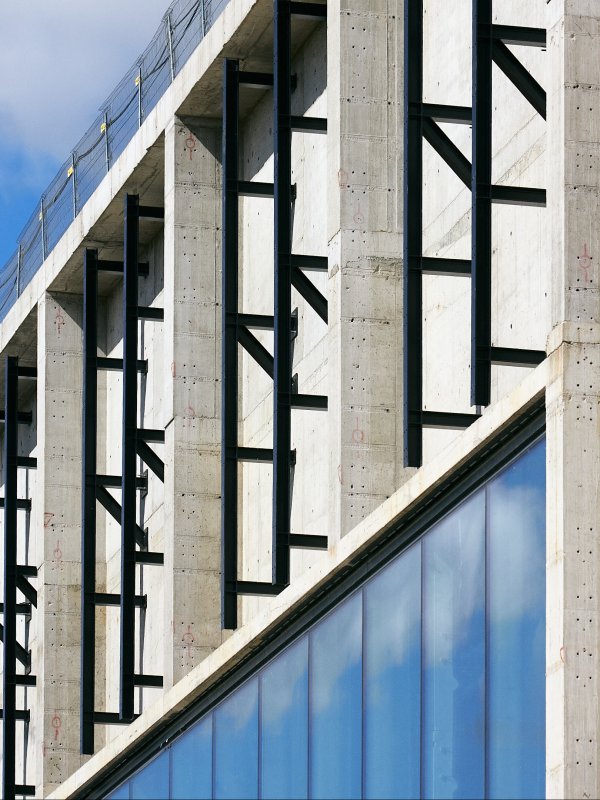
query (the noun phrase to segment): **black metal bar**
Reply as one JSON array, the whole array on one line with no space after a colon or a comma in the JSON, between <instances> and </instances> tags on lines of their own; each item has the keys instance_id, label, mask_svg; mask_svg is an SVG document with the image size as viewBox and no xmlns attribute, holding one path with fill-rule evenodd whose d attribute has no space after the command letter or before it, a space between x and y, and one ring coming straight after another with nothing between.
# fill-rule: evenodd
<instances>
[{"instance_id":1,"label":"black metal bar","mask_svg":"<svg viewBox=\"0 0 600 800\"><path fill-rule=\"evenodd\" d=\"M238 140L239 116L239 65L236 60L225 59L224 74L222 162L223 166L222 247L222 424L221 489L222 577L222 626L229 630L237 627L237 595L238 489L238 393L238 240L239 144Z\"/></svg>"},{"instance_id":2,"label":"black metal bar","mask_svg":"<svg viewBox=\"0 0 600 800\"><path fill-rule=\"evenodd\" d=\"M164 483L164 462L160 458L148 445L145 441L138 438L136 441L136 450L138 455L144 462L154 473L158 477L160 481Z\"/></svg>"},{"instance_id":3,"label":"black metal bar","mask_svg":"<svg viewBox=\"0 0 600 800\"><path fill-rule=\"evenodd\" d=\"M37 683L37 679L35 675L29 674L17 674L16 677L16 686L35 687Z\"/></svg>"},{"instance_id":4,"label":"black metal bar","mask_svg":"<svg viewBox=\"0 0 600 800\"><path fill-rule=\"evenodd\" d=\"M137 419L138 376L137 372L138 350L138 276L137 271L140 216L157 216L158 209L140 208L138 195L127 195L125 200L124 231L123 328L123 400L122 455L121 536L121 556L120 675L119 714L123 720L132 720L134 712L134 676L135 584L135 531L137 527L136 513L137 509L136 497Z\"/></svg>"},{"instance_id":5,"label":"black metal bar","mask_svg":"<svg viewBox=\"0 0 600 800\"><path fill-rule=\"evenodd\" d=\"M273 459L273 450L269 448L243 447L235 447L234 449L237 461L259 463L272 463Z\"/></svg>"},{"instance_id":6,"label":"black metal bar","mask_svg":"<svg viewBox=\"0 0 600 800\"><path fill-rule=\"evenodd\" d=\"M300 534L290 533L289 544L291 548L326 550L328 549L328 541L327 536L322 535Z\"/></svg>"},{"instance_id":7,"label":"black metal bar","mask_svg":"<svg viewBox=\"0 0 600 800\"><path fill-rule=\"evenodd\" d=\"M18 366L18 377L21 378L37 379L37 367L29 366Z\"/></svg>"},{"instance_id":8,"label":"black metal bar","mask_svg":"<svg viewBox=\"0 0 600 800\"><path fill-rule=\"evenodd\" d=\"M298 291L325 323L328 323L328 305L327 300L319 290L314 285L311 280L307 278L301 270L297 268L293 268L291 272L291 282L294 288Z\"/></svg>"},{"instance_id":9,"label":"black metal bar","mask_svg":"<svg viewBox=\"0 0 600 800\"><path fill-rule=\"evenodd\" d=\"M421 262L422 275L434 275L457 276L462 277L471 275L471 260L445 258L441 257L422 257Z\"/></svg>"},{"instance_id":10,"label":"black metal bar","mask_svg":"<svg viewBox=\"0 0 600 800\"><path fill-rule=\"evenodd\" d=\"M31 616L31 604L27 603L16 603L16 614L20 615ZM0 603L0 614L4 613L4 608L3 603Z\"/></svg>"},{"instance_id":11,"label":"black metal bar","mask_svg":"<svg viewBox=\"0 0 600 800\"><path fill-rule=\"evenodd\" d=\"M33 586L29 582L26 577L19 573L17 567L16 583L16 587L33 606L37 608L37 592Z\"/></svg>"},{"instance_id":12,"label":"black metal bar","mask_svg":"<svg viewBox=\"0 0 600 800\"><path fill-rule=\"evenodd\" d=\"M423 120L423 136L443 159L465 185L470 189L471 183L471 165L468 160L459 149L436 123L428 117Z\"/></svg>"},{"instance_id":13,"label":"black metal bar","mask_svg":"<svg viewBox=\"0 0 600 800\"><path fill-rule=\"evenodd\" d=\"M460 429L468 427L480 417L476 414L445 412L422 411L422 422L424 427L435 428L453 428Z\"/></svg>"},{"instance_id":14,"label":"black metal bar","mask_svg":"<svg viewBox=\"0 0 600 800\"><path fill-rule=\"evenodd\" d=\"M122 515L122 507L103 486L97 484L96 489L96 495L97 499L105 509L117 522L121 523ZM136 544L142 548L147 545L147 537L144 530L136 523L134 531Z\"/></svg>"},{"instance_id":15,"label":"black metal bar","mask_svg":"<svg viewBox=\"0 0 600 800\"><path fill-rule=\"evenodd\" d=\"M231 323L235 326L240 325L257 330L266 330L273 331L274 327L274 316L265 315L241 313L232 312L231 317L230 315Z\"/></svg>"},{"instance_id":16,"label":"black metal bar","mask_svg":"<svg viewBox=\"0 0 600 800\"><path fill-rule=\"evenodd\" d=\"M492 230L491 214L492 196L491 176L492 157L492 0L473 0L472 56L472 204L472 308L471 405L486 406L490 403L491 383L491 276Z\"/></svg>"},{"instance_id":17,"label":"black metal bar","mask_svg":"<svg viewBox=\"0 0 600 800\"><path fill-rule=\"evenodd\" d=\"M96 474L96 486L110 488L121 489L122 483L122 476L110 475ZM147 475L138 475L136 479L136 488L140 490L147 490L148 486ZM118 519L120 521L120 511Z\"/></svg>"},{"instance_id":18,"label":"black metal bar","mask_svg":"<svg viewBox=\"0 0 600 800\"><path fill-rule=\"evenodd\" d=\"M165 433L164 429L147 429L138 429L137 436L138 436L138 440L142 440L146 442L160 443L164 443L165 439Z\"/></svg>"},{"instance_id":19,"label":"black metal bar","mask_svg":"<svg viewBox=\"0 0 600 800\"><path fill-rule=\"evenodd\" d=\"M291 505L291 407L292 355L290 320L292 311L291 304L292 179L291 168L292 123L291 114L291 0L274 0L274 240L274 322L274 388L273 441L273 477L272 550L274 557L273 584L288 585L290 577L290 557L289 544Z\"/></svg>"},{"instance_id":20,"label":"black metal bar","mask_svg":"<svg viewBox=\"0 0 600 800\"><path fill-rule=\"evenodd\" d=\"M123 274L124 265L122 261L106 260L98 260L97 265L98 271ZM149 273L149 262L138 262L138 275L143 276L147 276Z\"/></svg>"},{"instance_id":21,"label":"black metal bar","mask_svg":"<svg viewBox=\"0 0 600 800\"><path fill-rule=\"evenodd\" d=\"M3 694L3 748L2 771L3 799L8 800L15 800L15 777L16 665L16 636L17 548L17 493L18 395L18 358L7 356L5 363L5 423L3 464L4 468L5 499L4 516L4 599Z\"/></svg>"},{"instance_id":22,"label":"black metal bar","mask_svg":"<svg viewBox=\"0 0 600 800\"><path fill-rule=\"evenodd\" d=\"M273 379L274 369L274 361L273 357L257 338L244 326L238 326L238 341L263 370L264 370L271 379Z\"/></svg>"},{"instance_id":23,"label":"black metal bar","mask_svg":"<svg viewBox=\"0 0 600 800\"><path fill-rule=\"evenodd\" d=\"M422 156L423 120L422 105L423 79L423 0L413 0L404 4L404 110L405 114L404 129L404 313L404 430L405 465L419 467L422 462L422 355L423 351L422 310L422 281L421 268L422 246Z\"/></svg>"},{"instance_id":24,"label":"black metal bar","mask_svg":"<svg viewBox=\"0 0 600 800\"><path fill-rule=\"evenodd\" d=\"M97 363L97 368L108 371L121 371L124 369L123 364L123 359L117 358L99 357L96 359ZM136 370L142 374L147 374L147 369L148 367L147 360L140 359L136 361Z\"/></svg>"},{"instance_id":25,"label":"black metal bar","mask_svg":"<svg viewBox=\"0 0 600 800\"><path fill-rule=\"evenodd\" d=\"M300 269L304 271L328 272L328 256L323 256L307 255L291 254L291 263L292 267Z\"/></svg>"},{"instance_id":26,"label":"black metal bar","mask_svg":"<svg viewBox=\"0 0 600 800\"><path fill-rule=\"evenodd\" d=\"M507 204L537 207L546 207L546 190L542 189L525 187L500 185L496 184L491 187L491 199L493 203L500 204Z\"/></svg>"},{"instance_id":27,"label":"black metal bar","mask_svg":"<svg viewBox=\"0 0 600 800\"><path fill-rule=\"evenodd\" d=\"M164 564L164 554L155 552L143 551L135 551L134 558L136 564L151 565L156 566Z\"/></svg>"},{"instance_id":28,"label":"black metal bar","mask_svg":"<svg viewBox=\"0 0 600 800\"><path fill-rule=\"evenodd\" d=\"M316 19L326 19L327 15L327 5L313 2L303 2L294 0L296 1L290 3L290 14Z\"/></svg>"},{"instance_id":29,"label":"black metal bar","mask_svg":"<svg viewBox=\"0 0 600 800\"><path fill-rule=\"evenodd\" d=\"M291 407L296 409L315 410L327 410L328 404L328 397L320 395L306 394L293 393L290 395L291 401Z\"/></svg>"},{"instance_id":30,"label":"black metal bar","mask_svg":"<svg viewBox=\"0 0 600 800\"><path fill-rule=\"evenodd\" d=\"M238 77L239 85L243 85L247 87L258 88L273 87L273 74L239 70L238 73Z\"/></svg>"},{"instance_id":31,"label":"black metal bar","mask_svg":"<svg viewBox=\"0 0 600 800\"><path fill-rule=\"evenodd\" d=\"M35 785L25 784L15 784L15 795L20 796L35 796L36 790Z\"/></svg>"},{"instance_id":32,"label":"black metal bar","mask_svg":"<svg viewBox=\"0 0 600 800\"><path fill-rule=\"evenodd\" d=\"M546 29L521 26L517 26L494 24L492 27L492 35L495 40L499 40L507 44L521 46L528 46L545 48L547 37Z\"/></svg>"},{"instance_id":33,"label":"black metal bar","mask_svg":"<svg viewBox=\"0 0 600 800\"><path fill-rule=\"evenodd\" d=\"M139 196L135 204L137 211L137 218L145 218L164 219L164 208L155 206L145 206L139 205ZM137 260L130 263L134 264L137 263ZM130 197L134 197L134 195L129 195ZM127 256L124 260L127 261Z\"/></svg>"},{"instance_id":34,"label":"black metal bar","mask_svg":"<svg viewBox=\"0 0 600 800\"><path fill-rule=\"evenodd\" d=\"M31 499L27 498L17 498L17 509L22 510L31 511ZM4 509L4 498L0 498L0 509Z\"/></svg>"},{"instance_id":35,"label":"black metal bar","mask_svg":"<svg viewBox=\"0 0 600 800\"><path fill-rule=\"evenodd\" d=\"M31 411L24 412L20 411L17 416L17 420L19 424L31 424L33 419L33 415ZM4 409L0 409L0 423L5 423L5 413Z\"/></svg>"},{"instance_id":36,"label":"black metal bar","mask_svg":"<svg viewBox=\"0 0 600 800\"><path fill-rule=\"evenodd\" d=\"M31 655L30 651L25 649L18 641L15 641L15 655L17 659L27 670L31 670ZM0 641L4 642L4 626L0 623ZM16 680L20 677L16 676L15 680ZM18 606L23 604L15 604Z\"/></svg>"},{"instance_id":37,"label":"black metal bar","mask_svg":"<svg viewBox=\"0 0 600 800\"><path fill-rule=\"evenodd\" d=\"M84 359L83 396L82 531L82 605L81 630L80 710L81 717L80 734L80 750L82 754L94 754L94 731L93 716L95 700L95 603L96 581L96 507L97 429L97 330L98 254L97 250L86 249L84 257L83 324L83 347Z\"/></svg>"},{"instance_id":38,"label":"black metal bar","mask_svg":"<svg viewBox=\"0 0 600 800\"><path fill-rule=\"evenodd\" d=\"M113 712L101 712L95 711L93 715L93 721L95 724L110 725L128 725L133 720L124 720L120 718L119 713ZM140 715L135 713L133 719L135 719Z\"/></svg>"},{"instance_id":39,"label":"black metal bar","mask_svg":"<svg viewBox=\"0 0 600 800\"><path fill-rule=\"evenodd\" d=\"M546 119L546 92L529 72L502 41L494 40L492 47L492 57L496 64L543 119Z\"/></svg>"},{"instance_id":40,"label":"black metal bar","mask_svg":"<svg viewBox=\"0 0 600 800\"><path fill-rule=\"evenodd\" d=\"M38 572L36 567L32 565L17 565L16 569L18 577L37 577Z\"/></svg>"},{"instance_id":41,"label":"black metal bar","mask_svg":"<svg viewBox=\"0 0 600 800\"><path fill-rule=\"evenodd\" d=\"M120 594L112 593L100 593L96 592L93 599L95 606L108 606L115 607L120 606ZM147 599L146 595L135 595L135 605L139 608L147 608Z\"/></svg>"},{"instance_id":42,"label":"black metal bar","mask_svg":"<svg viewBox=\"0 0 600 800\"><path fill-rule=\"evenodd\" d=\"M163 686L163 677L157 675L135 674L134 677L134 682L135 686L148 687L155 687L159 688Z\"/></svg>"},{"instance_id":43,"label":"black metal bar","mask_svg":"<svg viewBox=\"0 0 600 800\"><path fill-rule=\"evenodd\" d=\"M14 716L16 721L30 722L30 713L29 709L15 709ZM4 709L0 709L0 719L4 719Z\"/></svg>"},{"instance_id":44,"label":"black metal bar","mask_svg":"<svg viewBox=\"0 0 600 800\"><path fill-rule=\"evenodd\" d=\"M253 181L238 181L238 188L237 193L239 196L254 197L268 197L270 198L274 196L274 186L272 183Z\"/></svg>"},{"instance_id":45,"label":"black metal bar","mask_svg":"<svg viewBox=\"0 0 600 800\"><path fill-rule=\"evenodd\" d=\"M265 582L243 581L237 581L236 586L238 596L239 595L268 596L273 596L279 594L285 586Z\"/></svg>"},{"instance_id":46,"label":"black metal bar","mask_svg":"<svg viewBox=\"0 0 600 800\"><path fill-rule=\"evenodd\" d=\"M18 467L29 469L37 469L37 458L33 457L25 456L17 456L16 461Z\"/></svg>"},{"instance_id":47,"label":"black metal bar","mask_svg":"<svg viewBox=\"0 0 600 800\"><path fill-rule=\"evenodd\" d=\"M139 320L140 319L152 321L164 321L164 309L152 307L139 306L137 311Z\"/></svg>"},{"instance_id":48,"label":"black metal bar","mask_svg":"<svg viewBox=\"0 0 600 800\"><path fill-rule=\"evenodd\" d=\"M291 116L291 128L293 132L306 133L327 133L327 119L323 118L299 116Z\"/></svg>"},{"instance_id":49,"label":"black metal bar","mask_svg":"<svg viewBox=\"0 0 600 800\"><path fill-rule=\"evenodd\" d=\"M535 367L544 361L546 357L545 351L495 347L491 347L491 360L494 365Z\"/></svg>"},{"instance_id":50,"label":"black metal bar","mask_svg":"<svg viewBox=\"0 0 600 800\"><path fill-rule=\"evenodd\" d=\"M421 106L421 112L423 116L435 121L444 123L461 124L471 125L472 119L472 111L470 107L423 103ZM418 114L418 103L415 110Z\"/></svg>"}]
</instances>

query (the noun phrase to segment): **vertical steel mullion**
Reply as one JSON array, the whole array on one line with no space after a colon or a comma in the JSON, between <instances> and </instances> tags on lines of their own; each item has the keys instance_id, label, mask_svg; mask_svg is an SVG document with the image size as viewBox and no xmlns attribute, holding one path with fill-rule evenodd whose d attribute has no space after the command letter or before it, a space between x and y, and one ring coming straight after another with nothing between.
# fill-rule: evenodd
<instances>
[{"instance_id":1,"label":"vertical steel mullion","mask_svg":"<svg viewBox=\"0 0 600 800\"><path fill-rule=\"evenodd\" d=\"M238 464L237 460L238 430L238 336L237 330L239 265L238 260L238 232L239 218L238 201L239 164L238 139L239 117L239 65L237 61L226 59L224 66L223 130L223 197L222 220L223 233L222 262L222 327L223 347L222 370L222 449L221 453L222 493L221 517L222 521L222 567L223 571L222 622L224 629L237 628L237 589L238 495Z\"/></svg>"},{"instance_id":2,"label":"vertical steel mullion","mask_svg":"<svg viewBox=\"0 0 600 800\"><path fill-rule=\"evenodd\" d=\"M407 466L420 467L422 462L422 410L423 406L422 389L423 354L422 307L422 155L423 129L422 106L423 74L423 0L412 0L405 3L405 92L404 109L405 117L404 130L404 272L405 276L404 299L404 400L405 460Z\"/></svg>"},{"instance_id":3,"label":"vertical steel mullion","mask_svg":"<svg viewBox=\"0 0 600 800\"><path fill-rule=\"evenodd\" d=\"M97 452L97 271L98 251L86 249L84 260L84 298L83 338L84 360L83 402L82 551L82 603L81 636L82 645L80 687L81 720L80 737L80 750L82 754L94 754L95 672L95 604L96 580L96 486Z\"/></svg>"},{"instance_id":4,"label":"vertical steel mullion","mask_svg":"<svg viewBox=\"0 0 600 800\"><path fill-rule=\"evenodd\" d=\"M292 377L291 318L291 244L292 234L291 147L292 137L291 112L291 0L274 0L274 300L274 410L273 433L273 546L274 559L273 582L279 585L289 584L290 547L289 542L291 506L291 384Z\"/></svg>"},{"instance_id":5,"label":"vertical steel mullion","mask_svg":"<svg viewBox=\"0 0 600 800\"><path fill-rule=\"evenodd\" d=\"M491 188L492 164L492 0L473 0L472 38L472 256L472 341L471 404L476 405L488 405L490 401L491 385L491 271L492 225Z\"/></svg>"},{"instance_id":6,"label":"vertical steel mullion","mask_svg":"<svg viewBox=\"0 0 600 800\"><path fill-rule=\"evenodd\" d=\"M134 660L135 600L135 530L137 518L136 471L137 415L137 405L138 311L139 196L127 194L125 204L124 271L123 288L123 415L122 438L122 502L121 517L120 662L120 696L119 715L122 720L132 720L134 713L134 684L135 664Z\"/></svg>"},{"instance_id":7,"label":"vertical steel mullion","mask_svg":"<svg viewBox=\"0 0 600 800\"><path fill-rule=\"evenodd\" d=\"M15 757L16 665L16 586L17 564L17 458L18 432L18 358L7 356L5 364L5 421L4 444L4 607L3 686L3 772L2 779L4 800L15 800Z\"/></svg>"}]
</instances>

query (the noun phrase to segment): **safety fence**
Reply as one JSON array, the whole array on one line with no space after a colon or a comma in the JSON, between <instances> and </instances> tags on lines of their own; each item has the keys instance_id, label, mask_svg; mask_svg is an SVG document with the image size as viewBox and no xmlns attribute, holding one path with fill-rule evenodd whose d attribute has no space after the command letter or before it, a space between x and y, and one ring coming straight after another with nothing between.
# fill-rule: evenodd
<instances>
[{"instance_id":1,"label":"safety fence","mask_svg":"<svg viewBox=\"0 0 600 800\"><path fill-rule=\"evenodd\" d=\"M17 250L0 271L0 317L1 321L85 204L181 69L229 0L174 0L167 11L156 34L138 61L127 73L103 105L100 114L73 150L43 195L19 237Z\"/></svg>"}]
</instances>

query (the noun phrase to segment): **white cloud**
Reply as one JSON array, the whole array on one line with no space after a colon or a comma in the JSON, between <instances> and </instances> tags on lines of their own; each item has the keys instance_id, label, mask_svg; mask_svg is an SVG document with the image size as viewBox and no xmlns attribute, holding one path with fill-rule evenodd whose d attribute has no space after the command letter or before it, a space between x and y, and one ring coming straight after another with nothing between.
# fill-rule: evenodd
<instances>
[{"instance_id":1,"label":"white cloud","mask_svg":"<svg viewBox=\"0 0 600 800\"><path fill-rule=\"evenodd\" d=\"M49 155L59 163L66 159L71 149L95 119L99 107L146 46L159 26L169 4L168 0L30 0L26 2L1 2L0 11L0 141L33 159Z\"/></svg>"}]
</instances>

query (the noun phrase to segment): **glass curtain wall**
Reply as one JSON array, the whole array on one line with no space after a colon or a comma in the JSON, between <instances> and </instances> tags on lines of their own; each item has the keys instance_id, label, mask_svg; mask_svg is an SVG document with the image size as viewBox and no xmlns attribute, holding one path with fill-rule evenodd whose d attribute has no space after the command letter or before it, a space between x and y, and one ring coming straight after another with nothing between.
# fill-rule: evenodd
<instances>
[{"instance_id":1,"label":"glass curtain wall","mask_svg":"<svg viewBox=\"0 0 600 800\"><path fill-rule=\"evenodd\" d=\"M110 795L112 799L147 800L162 798L271 798L281 800L301 798L543 798L545 791L545 443L538 441L346 599Z\"/></svg>"}]
</instances>

